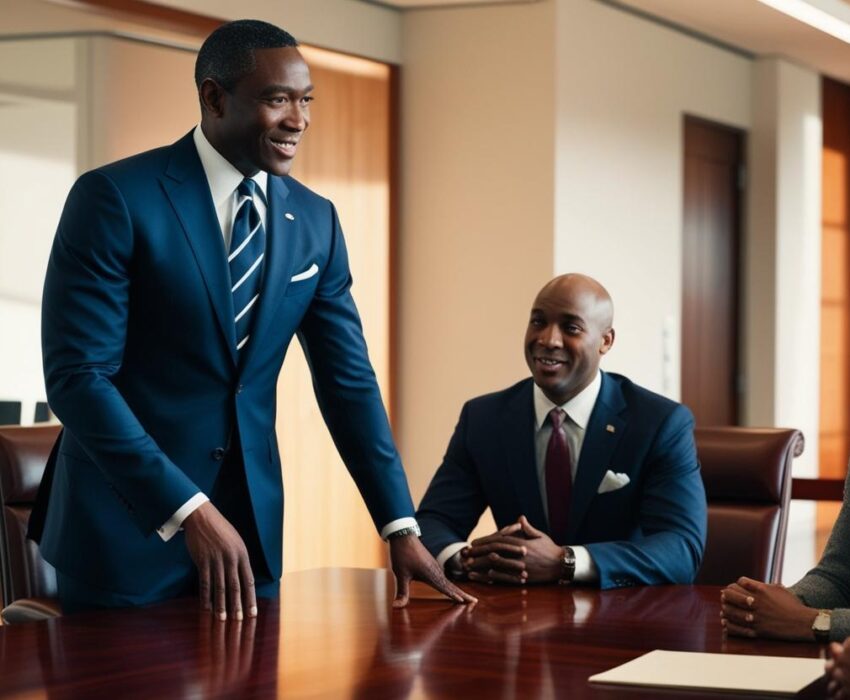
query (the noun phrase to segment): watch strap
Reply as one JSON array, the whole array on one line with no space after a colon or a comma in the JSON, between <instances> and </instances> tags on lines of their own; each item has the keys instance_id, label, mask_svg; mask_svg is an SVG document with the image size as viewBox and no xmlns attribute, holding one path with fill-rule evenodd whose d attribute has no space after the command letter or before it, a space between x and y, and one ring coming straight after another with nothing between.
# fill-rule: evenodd
<instances>
[{"instance_id":1,"label":"watch strap","mask_svg":"<svg viewBox=\"0 0 850 700\"><path fill-rule=\"evenodd\" d=\"M575 566L576 562L574 550L568 546L563 547L562 567L560 576L558 580L558 585L570 585L573 581L575 573Z\"/></svg>"},{"instance_id":2,"label":"watch strap","mask_svg":"<svg viewBox=\"0 0 850 700\"><path fill-rule=\"evenodd\" d=\"M421 536L421 531L417 523L410 526L399 529L386 535L386 541L410 535L416 535L417 537Z\"/></svg>"}]
</instances>

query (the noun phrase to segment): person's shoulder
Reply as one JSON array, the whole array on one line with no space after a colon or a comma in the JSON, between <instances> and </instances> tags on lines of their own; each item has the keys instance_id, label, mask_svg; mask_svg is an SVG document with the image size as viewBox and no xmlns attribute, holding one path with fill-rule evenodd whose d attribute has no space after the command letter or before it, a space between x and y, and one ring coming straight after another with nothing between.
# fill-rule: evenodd
<instances>
[{"instance_id":1,"label":"person's shoulder","mask_svg":"<svg viewBox=\"0 0 850 700\"><path fill-rule=\"evenodd\" d=\"M516 400L522 399L527 394L530 398L532 389L532 378L526 378L504 389L492 392L475 397L467 401L465 405L465 409L477 412L495 410L511 403Z\"/></svg>"},{"instance_id":2,"label":"person's shoulder","mask_svg":"<svg viewBox=\"0 0 850 700\"><path fill-rule=\"evenodd\" d=\"M289 196L297 198L301 202L308 205L314 205L326 207L332 203L327 198L319 194L291 176L283 176L279 178L289 191Z\"/></svg>"},{"instance_id":3,"label":"person's shoulder","mask_svg":"<svg viewBox=\"0 0 850 700\"><path fill-rule=\"evenodd\" d=\"M92 172L99 173L116 180L125 179L129 177L137 177L141 174L150 171L162 172L168 164L174 148L174 144L145 151L95 168Z\"/></svg>"},{"instance_id":4,"label":"person's shoulder","mask_svg":"<svg viewBox=\"0 0 850 700\"><path fill-rule=\"evenodd\" d=\"M623 375L606 372L604 376L606 381L618 387L624 399L629 406L644 415L653 416L659 419L664 419L673 414L677 414L686 417L690 416L690 411L682 404L658 393L639 385Z\"/></svg>"}]
</instances>

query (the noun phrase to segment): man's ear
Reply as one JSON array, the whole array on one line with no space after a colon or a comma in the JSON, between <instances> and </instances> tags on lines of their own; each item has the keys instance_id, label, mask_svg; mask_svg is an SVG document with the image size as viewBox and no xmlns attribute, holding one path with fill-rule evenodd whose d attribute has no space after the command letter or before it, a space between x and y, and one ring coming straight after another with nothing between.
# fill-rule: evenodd
<instances>
[{"instance_id":1,"label":"man's ear","mask_svg":"<svg viewBox=\"0 0 850 700\"><path fill-rule=\"evenodd\" d=\"M608 328L603 334L602 338L603 342L601 346L599 351L600 355L604 355L610 350L614 343L615 337L615 332L613 328Z\"/></svg>"},{"instance_id":2,"label":"man's ear","mask_svg":"<svg viewBox=\"0 0 850 700\"><path fill-rule=\"evenodd\" d=\"M206 78L202 83L199 89L199 95L202 111L207 114L214 117L219 117L223 116L226 99L226 91L214 80L210 78Z\"/></svg>"}]
</instances>

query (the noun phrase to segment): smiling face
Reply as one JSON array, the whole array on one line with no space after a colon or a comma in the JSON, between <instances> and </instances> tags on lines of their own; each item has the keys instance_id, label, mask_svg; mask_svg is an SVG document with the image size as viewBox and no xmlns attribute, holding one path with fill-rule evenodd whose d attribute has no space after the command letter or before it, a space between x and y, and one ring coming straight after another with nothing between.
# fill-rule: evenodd
<instances>
[{"instance_id":1,"label":"smiling face","mask_svg":"<svg viewBox=\"0 0 850 700\"><path fill-rule=\"evenodd\" d=\"M602 355L606 354L614 342L614 331L611 326L613 310L610 298L604 288L591 278L581 275L572 274L558 277L543 288L534 301L525 338L525 357L535 382L553 403L562 405L587 387L596 375Z\"/></svg>"},{"instance_id":2,"label":"smiling face","mask_svg":"<svg viewBox=\"0 0 850 700\"><path fill-rule=\"evenodd\" d=\"M206 79L199 88L203 108L202 127L211 144L235 167L246 176L252 176L261 170L277 175L288 175L300 140L309 124L309 105L313 88L308 68L296 47L254 50L254 69L239 80L231 91L227 91L211 79Z\"/></svg>"}]
</instances>

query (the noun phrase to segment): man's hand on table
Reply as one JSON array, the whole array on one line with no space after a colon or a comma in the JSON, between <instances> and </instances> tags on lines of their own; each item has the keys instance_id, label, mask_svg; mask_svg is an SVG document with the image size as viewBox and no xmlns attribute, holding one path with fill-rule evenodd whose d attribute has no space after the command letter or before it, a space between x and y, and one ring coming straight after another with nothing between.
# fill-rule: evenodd
<instances>
[{"instance_id":1,"label":"man's hand on table","mask_svg":"<svg viewBox=\"0 0 850 700\"><path fill-rule=\"evenodd\" d=\"M243 541L237 531L211 503L207 501L187 517L183 524L187 549L199 572L199 594L203 608L207 610L212 609L220 620L226 620L229 612L235 620L243 620L243 609L249 617L255 617L257 613L256 591L248 553Z\"/></svg>"},{"instance_id":2,"label":"man's hand on table","mask_svg":"<svg viewBox=\"0 0 850 700\"><path fill-rule=\"evenodd\" d=\"M461 552L461 563L471 581L520 585L527 583L544 583L556 581L561 575L564 550L543 532L534 528L523 514L517 522L507 526L493 534L474 540L469 547Z\"/></svg>"},{"instance_id":3,"label":"man's hand on table","mask_svg":"<svg viewBox=\"0 0 850 700\"><path fill-rule=\"evenodd\" d=\"M828 681L827 692L830 700L850 700L850 637L843 644L836 642L831 643L829 649L831 658L826 662L825 669Z\"/></svg>"},{"instance_id":4,"label":"man's hand on table","mask_svg":"<svg viewBox=\"0 0 850 700\"><path fill-rule=\"evenodd\" d=\"M396 579L397 587L393 607L398 608L405 607L409 600L409 584L413 580L425 583L458 603L476 603L477 599L463 591L447 579L443 570L422 544L416 535L411 534L389 539L391 564Z\"/></svg>"},{"instance_id":5,"label":"man's hand on table","mask_svg":"<svg viewBox=\"0 0 850 700\"><path fill-rule=\"evenodd\" d=\"M724 588L721 594L721 623L730 634L738 636L813 641L812 623L819 612L815 609L807 607L788 589L778 584L768 584L742 576L738 581Z\"/></svg>"}]
</instances>

